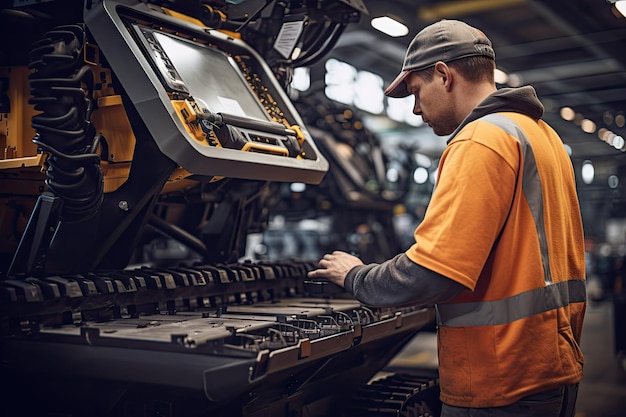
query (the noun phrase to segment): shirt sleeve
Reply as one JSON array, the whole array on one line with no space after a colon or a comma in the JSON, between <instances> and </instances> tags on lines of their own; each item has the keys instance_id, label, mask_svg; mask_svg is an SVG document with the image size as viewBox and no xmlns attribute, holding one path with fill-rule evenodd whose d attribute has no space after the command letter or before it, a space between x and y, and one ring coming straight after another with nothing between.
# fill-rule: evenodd
<instances>
[{"instance_id":1,"label":"shirt sleeve","mask_svg":"<svg viewBox=\"0 0 626 417\"><path fill-rule=\"evenodd\" d=\"M517 184L517 145L504 132L500 134L478 124L449 144L441 158L437 183L423 221L414 232L415 242L405 253L414 262L455 281L473 290L508 215ZM482 141L477 138L487 138Z\"/></svg>"},{"instance_id":2,"label":"shirt sleeve","mask_svg":"<svg viewBox=\"0 0 626 417\"><path fill-rule=\"evenodd\" d=\"M446 301L453 298L465 288L454 281L414 263L404 254L400 254L381 264L360 265L351 269L346 277L344 284L347 291L354 295L357 300L366 305L381 307L386 306L417 305L429 305Z\"/></svg>"}]
</instances>

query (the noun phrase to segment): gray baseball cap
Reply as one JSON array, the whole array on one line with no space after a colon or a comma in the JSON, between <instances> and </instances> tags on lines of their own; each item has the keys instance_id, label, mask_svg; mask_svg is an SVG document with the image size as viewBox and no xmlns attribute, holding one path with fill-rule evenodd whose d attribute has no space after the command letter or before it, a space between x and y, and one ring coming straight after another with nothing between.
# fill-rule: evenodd
<instances>
[{"instance_id":1,"label":"gray baseball cap","mask_svg":"<svg viewBox=\"0 0 626 417\"><path fill-rule=\"evenodd\" d=\"M409 73L429 68L439 61L448 62L458 59L473 56L485 56L495 60L495 54L491 42L483 32L461 21L445 19L428 26L423 29L417 34L408 47L401 72L385 91L386 96L399 98L409 96L405 80Z\"/></svg>"}]
</instances>

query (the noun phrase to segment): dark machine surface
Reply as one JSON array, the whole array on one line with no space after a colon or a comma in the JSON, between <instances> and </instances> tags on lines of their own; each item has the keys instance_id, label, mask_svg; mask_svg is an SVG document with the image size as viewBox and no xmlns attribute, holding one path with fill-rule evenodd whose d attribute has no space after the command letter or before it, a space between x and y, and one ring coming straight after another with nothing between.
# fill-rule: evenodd
<instances>
[{"instance_id":1,"label":"dark machine surface","mask_svg":"<svg viewBox=\"0 0 626 417\"><path fill-rule=\"evenodd\" d=\"M368 12L359 1L197 1L72 0L66 1L2 1L0 11L0 142L3 152L0 158L0 354L3 389L0 413L5 416L275 416L436 415L436 375L396 375L367 384L421 329L432 324L434 312L430 305L387 309L365 307L327 282L305 279L316 258L247 257L249 235L266 232L274 212L294 218L329 218L334 230L318 248L361 249L365 261L376 261L397 251L390 220L394 204L404 192L384 185L381 153L368 152L345 159L337 150L337 133L330 124L315 123L337 109L322 109L306 98L295 104L287 92L294 68L313 63L331 49L347 26ZM369 238L371 252L353 238L359 225L372 223L373 216L383 225ZM378 148L373 138L350 128L353 139ZM287 191L292 183L307 184L307 194Z\"/></svg>"}]
</instances>

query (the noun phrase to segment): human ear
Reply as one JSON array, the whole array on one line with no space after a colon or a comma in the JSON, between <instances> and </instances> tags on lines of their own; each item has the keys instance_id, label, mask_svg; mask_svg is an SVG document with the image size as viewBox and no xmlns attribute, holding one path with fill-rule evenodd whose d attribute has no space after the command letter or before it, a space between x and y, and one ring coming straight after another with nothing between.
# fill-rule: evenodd
<instances>
[{"instance_id":1,"label":"human ear","mask_svg":"<svg viewBox=\"0 0 626 417\"><path fill-rule=\"evenodd\" d=\"M448 79L448 68L446 64L440 61L435 64L435 68L434 68L437 75L441 76L441 78L444 84L445 84Z\"/></svg>"}]
</instances>

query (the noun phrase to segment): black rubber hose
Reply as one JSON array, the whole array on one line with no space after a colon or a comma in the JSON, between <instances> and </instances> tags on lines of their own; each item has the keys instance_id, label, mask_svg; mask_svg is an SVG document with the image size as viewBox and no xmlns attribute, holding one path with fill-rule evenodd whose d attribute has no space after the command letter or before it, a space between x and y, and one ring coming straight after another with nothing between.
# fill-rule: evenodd
<instances>
[{"instance_id":1,"label":"black rubber hose","mask_svg":"<svg viewBox=\"0 0 626 417\"><path fill-rule=\"evenodd\" d=\"M30 50L29 59L31 97L29 101L40 113L34 116L31 124L36 132L33 142L44 152L48 153L46 176L46 183L50 192L62 199L61 219L67 221L81 221L95 214L103 201L104 193L103 176L100 167L100 158L97 149L100 137L95 134L95 130L90 121L93 105L92 94L94 83L93 71L82 61L86 40L85 29L80 25L67 25L55 28L44 35Z\"/></svg>"}]
</instances>

